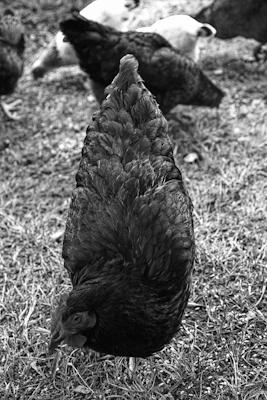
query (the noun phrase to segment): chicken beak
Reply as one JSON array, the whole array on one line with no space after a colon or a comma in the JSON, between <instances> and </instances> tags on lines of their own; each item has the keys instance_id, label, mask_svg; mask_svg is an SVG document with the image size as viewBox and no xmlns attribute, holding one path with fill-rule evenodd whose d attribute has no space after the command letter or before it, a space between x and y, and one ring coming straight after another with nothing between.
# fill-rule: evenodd
<instances>
[{"instance_id":1,"label":"chicken beak","mask_svg":"<svg viewBox=\"0 0 267 400\"><path fill-rule=\"evenodd\" d=\"M48 354L50 355L53 354L56 349L64 339L65 338L64 333L62 330L57 330L53 333L52 334L48 350Z\"/></svg>"}]
</instances>

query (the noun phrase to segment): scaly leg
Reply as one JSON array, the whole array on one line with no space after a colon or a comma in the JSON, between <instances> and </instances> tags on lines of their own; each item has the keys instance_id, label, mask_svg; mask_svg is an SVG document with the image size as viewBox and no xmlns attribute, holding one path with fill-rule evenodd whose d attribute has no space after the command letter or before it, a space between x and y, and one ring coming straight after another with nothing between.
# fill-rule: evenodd
<instances>
[{"instance_id":1,"label":"scaly leg","mask_svg":"<svg viewBox=\"0 0 267 400\"><path fill-rule=\"evenodd\" d=\"M135 357L130 357L129 360L129 376L132 381L135 370L136 365L136 361Z\"/></svg>"}]
</instances>

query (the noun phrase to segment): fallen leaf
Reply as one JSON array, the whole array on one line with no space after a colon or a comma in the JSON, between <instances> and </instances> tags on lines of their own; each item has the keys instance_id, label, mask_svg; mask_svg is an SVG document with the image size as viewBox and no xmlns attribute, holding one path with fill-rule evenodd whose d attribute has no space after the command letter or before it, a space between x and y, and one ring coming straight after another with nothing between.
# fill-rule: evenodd
<instances>
[{"instance_id":1,"label":"fallen leaf","mask_svg":"<svg viewBox=\"0 0 267 400\"><path fill-rule=\"evenodd\" d=\"M184 157L184 161L188 163L192 163L196 161L197 159L198 161L198 157L197 153L193 152L188 154Z\"/></svg>"},{"instance_id":2,"label":"fallen leaf","mask_svg":"<svg viewBox=\"0 0 267 400\"><path fill-rule=\"evenodd\" d=\"M64 233L64 229L61 229L57 231L52 234L50 235L52 236L50 236L53 241L58 241L63 237Z\"/></svg>"},{"instance_id":3,"label":"fallen leaf","mask_svg":"<svg viewBox=\"0 0 267 400\"><path fill-rule=\"evenodd\" d=\"M91 393L91 390L88 388L82 385L78 385L77 387L73 389L74 392L83 394L87 394Z\"/></svg>"},{"instance_id":4,"label":"fallen leaf","mask_svg":"<svg viewBox=\"0 0 267 400\"><path fill-rule=\"evenodd\" d=\"M213 71L214 75L222 75L223 73L223 69L217 69Z\"/></svg>"}]
</instances>

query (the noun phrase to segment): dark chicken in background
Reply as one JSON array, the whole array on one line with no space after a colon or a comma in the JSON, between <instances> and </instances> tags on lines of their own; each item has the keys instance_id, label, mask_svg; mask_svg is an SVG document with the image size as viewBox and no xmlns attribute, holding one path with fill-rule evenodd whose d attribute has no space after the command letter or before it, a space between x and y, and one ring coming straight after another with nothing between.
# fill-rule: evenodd
<instances>
[{"instance_id":1,"label":"dark chicken in background","mask_svg":"<svg viewBox=\"0 0 267 400\"><path fill-rule=\"evenodd\" d=\"M52 319L50 353L62 342L75 347L87 346L96 351L112 354L116 356L146 357L162 349L178 331L184 311L188 301L195 250L191 200L185 188L180 171L175 164L172 146L167 133L168 125L151 93L146 89L137 71L138 63L132 55L127 55L121 60L119 72L108 89L109 94L88 128L82 152L82 157L76 178L77 185L74 191L67 220L63 248L64 265L69 273L73 287L67 298L63 297Z\"/></svg>"},{"instance_id":2,"label":"dark chicken in background","mask_svg":"<svg viewBox=\"0 0 267 400\"><path fill-rule=\"evenodd\" d=\"M222 91L210 81L193 61L183 56L171 46L169 42L159 35L155 33L139 32L133 31L121 32L93 21L85 20L75 12L73 18L60 23L61 30L74 48L80 61L80 67L92 78L94 91L99 103L103 98L104 88L111 83L112 79L118 72L120 59L129 52L138 59L140 73L148 88L156 98L163 113L167 113L178 104L183 104L214 107L218 107L224 95Z\"/></svg>"},{"instance_id":3,"label":"dark chicken in background","mask_svg":"<svg viewBox=\"0 0 267 400\"><path fill-rule=\"evenodd\" d=\"M140 0L95 0L90 2L87 6L81 9L79 13L86 19L90 19L121 30L127 30L128 22L131 21L132 15L132 11L139 6ZM62 66L78 65L78 60L75 51L70 43L64 41L64 36L62 32L58 31L49 44L43 51L34 63L32 67L32 74L35 79L40 78L53 69L56 69Z\"/></svg>"},{"instance_id":4,"label":"dark chicken in background","mask_svg":"<svg viewBox=\"0 0 267 400\"><path fill-rule=\"evenodd\" d=\"M21 76L23 71L23 55L25 47L24 29L19 19L11 9L6 9L0 19L0 96L5 95L12 94L16 86L18 80ZM16 115L12 114L12 110L18 101L9 104L1 103L4 113L11 119L17 119Z\"/></svg>"},{"instance_id":5,"label":"dark chicken in background","mask_svg":"<svg viewBox=\"0 0 267 400\"><path fill-rule=\"evenodd\" d=\"M267 0L214 0L210 5L204 8L193 17L203 23L207 23L211 24L216 28L217 32L216 37L223 39L229 39L237 36L241 36L259 41L261 45L257 47L254 54L257 60L261 52L262 44L267 43Z\"/></svg>"}]
</instances>

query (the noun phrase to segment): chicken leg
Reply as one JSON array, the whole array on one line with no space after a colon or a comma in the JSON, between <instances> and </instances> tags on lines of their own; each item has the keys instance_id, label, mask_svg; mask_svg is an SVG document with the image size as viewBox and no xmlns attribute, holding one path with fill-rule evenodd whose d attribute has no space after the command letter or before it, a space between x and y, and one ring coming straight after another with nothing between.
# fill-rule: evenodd
<instances>
[{"instance_id":1,"label":"chicken leg","mask_svg":"<svg viewBox=\"0 0 267 400\"><path fill-rule=\"evenodd\" d=\"M135 373L136 363L136 358L134 357L130 357L129 360L129 377L132 381L133 377L134 373Z\"/></svg>"}]
</instances>

